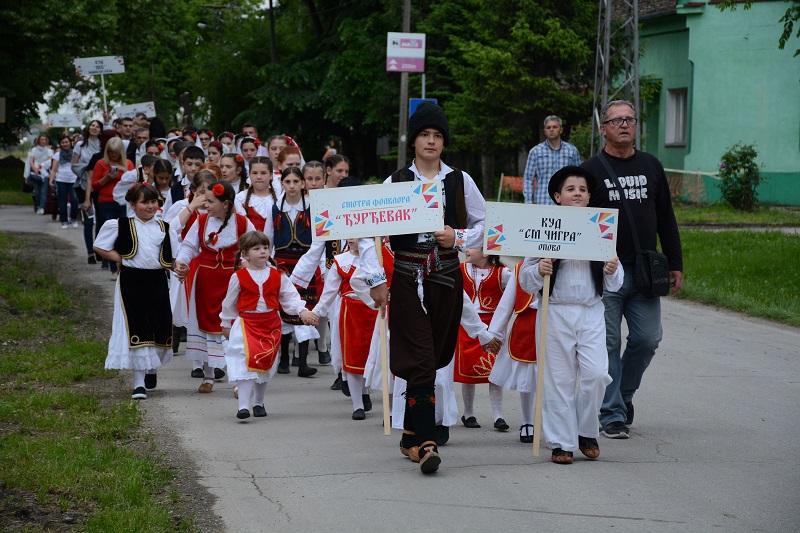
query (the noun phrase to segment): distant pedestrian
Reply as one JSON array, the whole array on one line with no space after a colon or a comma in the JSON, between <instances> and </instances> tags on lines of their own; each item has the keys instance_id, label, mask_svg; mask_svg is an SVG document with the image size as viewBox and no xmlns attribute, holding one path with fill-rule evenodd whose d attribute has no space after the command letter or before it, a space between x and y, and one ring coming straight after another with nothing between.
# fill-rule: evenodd
<instances>
[{"instance_id":1,"label":"distant pedestrian","mask_svg":"<svg viewBox=\"0 0 800 533\"><path fill-rule=\"evenodd\" d=\"M553 174L561 168L568 165L580 165L580 158L577 148L560 138L563 132L562 120L553 114L544 119L545 141L535 146L530 150L523 178L523 194L525 203L533 203L543 205L555 205L548 194L548 184Z\"/></svg>"}]
</instances>

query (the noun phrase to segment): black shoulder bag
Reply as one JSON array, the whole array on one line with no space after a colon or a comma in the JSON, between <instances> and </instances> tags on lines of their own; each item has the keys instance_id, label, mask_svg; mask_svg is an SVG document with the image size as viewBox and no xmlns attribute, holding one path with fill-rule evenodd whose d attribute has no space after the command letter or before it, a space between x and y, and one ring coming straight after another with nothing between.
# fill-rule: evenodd
<instances>
[{"instance_id":1,"label":"black shoulder bag","mask_svg":"<svg viewBox=\"0 0 800 533\"><path fill-rule=\"evenodd\" d=\"M635 262L633 275L635 288L645 296L668 296L670 288L669 269L667 256L655 250L642 250L640 244L633 215L624 191L616 175L607 160L603 151L598 154L598 158L603 165L619 191L622 204L626 213L635 249Z\"/></svg>"}]
</instances>

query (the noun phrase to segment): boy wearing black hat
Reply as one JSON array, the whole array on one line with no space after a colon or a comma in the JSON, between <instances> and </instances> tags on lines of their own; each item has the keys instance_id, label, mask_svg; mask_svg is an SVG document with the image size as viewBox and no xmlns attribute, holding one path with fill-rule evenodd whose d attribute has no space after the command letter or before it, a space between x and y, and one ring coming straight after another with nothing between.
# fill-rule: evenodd
<instances>
[{"instance_id":1,"label":"boy wearing black hat","mask_svg":"<svg viewBox=\"0 0 800 533\"><path fill-rule=\"evenodd\" d=\"M394 173L386 182L442 180L445 228L441 231L429 233L391 236L390 241L395 256L392 286L392 308L402 312L389 313L391 372L407 381L406 402L401 452L419 463L422 473L434 473L442 462L436 445L435 398L434 388L437 369L446 367L453 358L461 318L463 287L458 251L467 248L482 248L485 202L473 179L466 172L450 167L441 161L441 153L450 143L449 125L441 107L430 102L422 102L409 120L409 139L416 156L409 166ZM360 239L359 246L364 270L373 300L384 310L388 297L385 276L377 261L373 239Z\"/></svg>"},{"instance_id":2,"label":"boy wearing black hat","mask_svg":"<svg viewBox=\"0 0 800 533\"><path fill-rule=\"evenodd\" d=\"M611 381L608 371L604 306L601 300L604 289L611 292L619 290L623 282L623 269L615 257L605 262L561 259L526 258L520 269L520 285L522 289L533 294L542 290L545 275L550 275L550 293L546 347L547 360L544 366L543 433L547 446L552 449L552 461L558 464L572 464L573 452L579 449L588 459L596 459L599 455L598 437L599 433L598 417L606 387ZM567 166L556 172L549 182L548 193L555 203L564 206L585 207L589 204L590 191L595 189L596 179L586 169L575 166Z\"/></svg>"}]
</instances>

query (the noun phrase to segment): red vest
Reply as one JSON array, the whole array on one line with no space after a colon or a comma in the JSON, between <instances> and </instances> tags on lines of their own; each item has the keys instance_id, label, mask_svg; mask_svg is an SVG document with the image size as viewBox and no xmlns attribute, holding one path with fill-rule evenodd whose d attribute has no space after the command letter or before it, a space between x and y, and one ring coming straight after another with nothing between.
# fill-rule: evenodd
<instances>
[{"instance_id":1,"label":"red vest","mask_svg":"<svg viewBox=\"0 0 800 533\"><path fill-rule=\"evenodd\" d=\"M260 294L263 294L264 299L267 306L270 310L277 310L279 306L278 296L280 291L281 283L281 274L277 269L267 267L270 272L268 277L261 287L261 292L247 269L241 269L236 271L240 286L240 292L237 304L237 309L240 314L245 311L255 311L257 307Z\"/></svg>"},{"instance_id":2,"label":"red vest","mask_svg":"<svg viewBox=\"0 0 800 533\"><path fill-rule=\"evenodd\" d=\"M473 303L477 296L480 309L485 312L494 312L503 294L502 281L503 267L492 266L488 275L476 286L475 280L470 275L466 263L461 263L461 268L464 280L464 290Z\"/></svg>"}]
</instances>

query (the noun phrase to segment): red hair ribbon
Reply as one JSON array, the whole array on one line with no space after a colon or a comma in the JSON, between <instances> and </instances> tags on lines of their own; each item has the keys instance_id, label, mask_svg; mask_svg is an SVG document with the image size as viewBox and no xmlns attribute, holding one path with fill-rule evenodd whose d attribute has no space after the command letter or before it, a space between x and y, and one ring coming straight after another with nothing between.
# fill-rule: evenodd
<instances>
[{"instance_id":1,"label":"red hair ribbon","mask_svg":"<svg viewBox=\"0 0 800 533\"><path fill-rule=\"evenodd\" d=\"M256 147L260 147L261 145L261 141L259 139L255 139L254 142L254 143Z\"/></svg>"},{"instance_id":2,"label":"red hair ribbon","mask_svg":"<svg viewBox=\"0 0 800 533\"><path fill-rule=\"evenodd\" d=\"M160 151L163 151L165 147L164 146L163 144L158 144L157 146Z\"/></svg>"},{"instance_id":3,"label":"red hair ribbon","mask_svg":"<svg viewBox=\"0 0 800 533\"><path fill-rule=\"evenodd\" d=\"M212 187L212 191L215 196L219 198L223 196L225 192L225 189L223 185L219 183L217 183Z\"/></svg>"}]
</instances>

